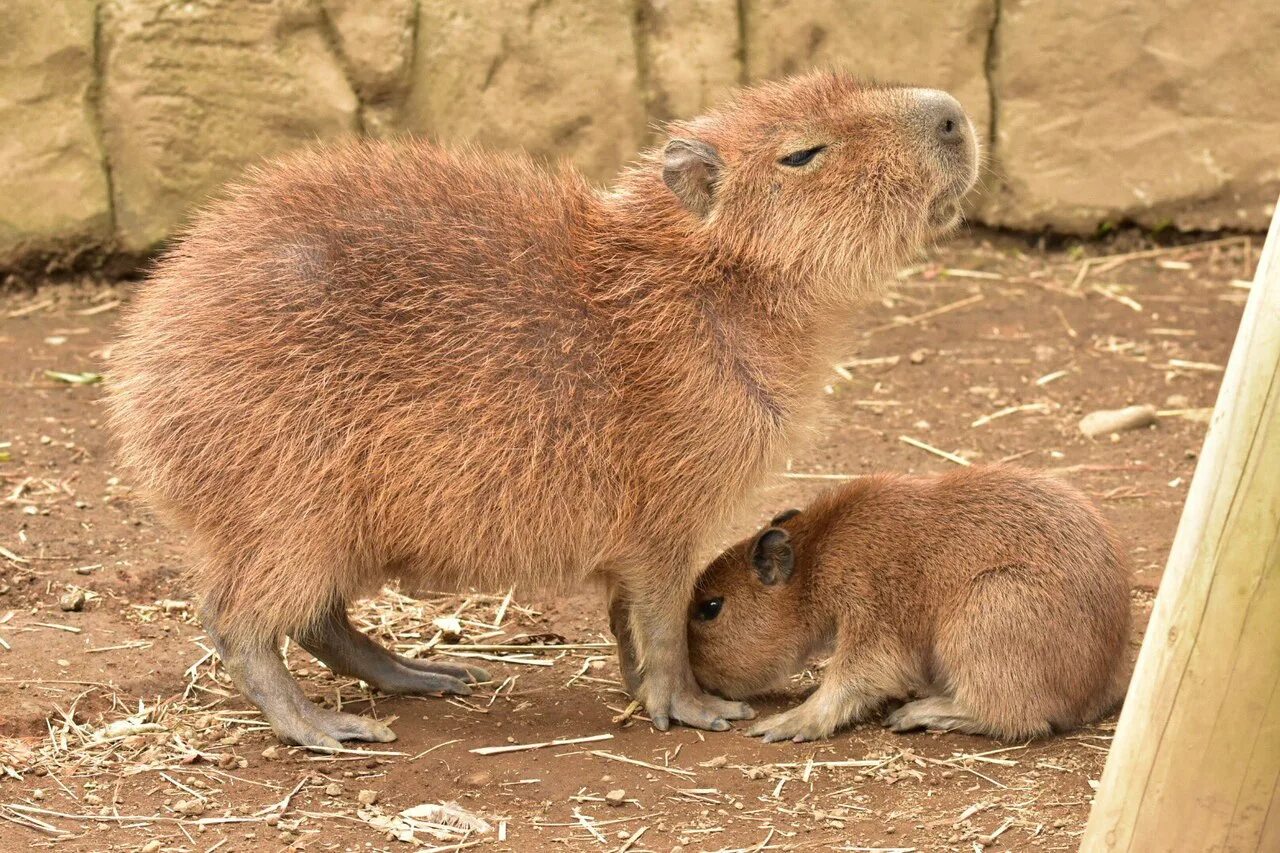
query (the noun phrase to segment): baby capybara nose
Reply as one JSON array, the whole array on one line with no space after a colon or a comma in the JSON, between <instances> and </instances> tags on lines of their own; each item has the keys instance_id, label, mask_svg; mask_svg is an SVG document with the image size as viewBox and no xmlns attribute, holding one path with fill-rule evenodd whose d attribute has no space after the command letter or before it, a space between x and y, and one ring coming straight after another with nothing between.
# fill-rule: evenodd
<instances>
[{"instance_id":1,"label":"baby capybara nose","mask_svg":"<svg viewBox=\"0 0 1280 853\"><path fill-rule=\"evenodd\" d=\"M968 117L959 103L955 98L943 91L928 89L920 89L915 91L921 118L920 123L921 128L939 143L949 147L957 147L966 143L972 131Z\"/></svg>"}]
</instances>

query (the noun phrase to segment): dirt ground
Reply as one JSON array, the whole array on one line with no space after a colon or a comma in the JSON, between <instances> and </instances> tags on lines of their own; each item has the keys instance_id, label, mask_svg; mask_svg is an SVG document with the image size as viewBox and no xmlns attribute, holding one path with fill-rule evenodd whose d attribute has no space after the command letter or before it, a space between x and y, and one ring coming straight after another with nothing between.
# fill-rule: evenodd
<instances>
[{"instance_id":1,"label":"dirt ground","mask_svg":"<svg viewBox=\"0 0 1280 853\"><path fill-rule=\"evenodd\" d=\"M184 596L182 542L130 497L128 478L114 466L96 384L128 286L86 281L0 297L0 841L0 849L193 851L462 849L529 850L1075 850L1114 729L1114 719L1045 742L1006 744L954 734L893 735L871 722L818 744L762 744L741 733L655 732L640 715L616 721L629 702L619 688L602 605L594 591L552 601L524 588L410 600L391 593L360 607L361 624L403 652L481 656L496 680L466 699L386 697L336 678L296 648L288 656L309 695L390 721L400 738L379 748L325 757L279 746L218 669ZM761 494L739 534L772 511L798 504L843 476L878 470L941 471L956 464L905 438L978 462L1006 460L1057 471L1094 497L1126 541L1135 567L1133 606L1138 626L1145 625L1243 304L1260 241L1241 237L1154 251L1135 236L1074 251L1044 252L1011 237L969 234L900 275L851 341L817 441ZM1163 412L1154 427L1089 441L1076 428L1082 413L1148 402ZM451 831L411 807L450 802L492 826L486 834ZM485 756L472 749L594 736L585 742ZM810 675L789 694L756 703L765 712L796 701ZM460 641L433 621L451 615L460 620Z\"/></svg>"}]
</instances>

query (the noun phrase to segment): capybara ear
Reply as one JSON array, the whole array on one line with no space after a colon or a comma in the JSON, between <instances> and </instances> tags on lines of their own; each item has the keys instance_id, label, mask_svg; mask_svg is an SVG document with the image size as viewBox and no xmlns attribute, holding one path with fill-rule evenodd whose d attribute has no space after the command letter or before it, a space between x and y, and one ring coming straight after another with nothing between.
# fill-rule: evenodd
<instances>
[{"instance_id":1,"label":"capybara ear","mask_svg":"<svg viewBox=\"0 0 1280 853\"><path fill-rule=\"evenodd\" d=\"M705 142L688 139L676 138L669 141L664 149L663 180L677 198L694 214L704 218L711 212L715 190L724 164L716 150Z\"/></svg>"},{"instance_id":2,"label":"capybara ear","mask_svg":"<svg viewBox=\"0 0 1280 853\"><path fill-rule=\"evenodd\" d=\"M771 527L766 529L758 536L753 544L751 558L752 564L760 579L766 585L774 585L780 582L786 583L792 575L794 567L794 554L787 531L780 528Z\"/></svg>"},{"instance_id":3,"label":"capybara ear","mask_svg":"<svg viewBox=\"0 0 1280 853\"><path fill-rule=\"evenodd\" d=\"M799 515L802 511L797 508L790 508L773 517L769 523L770 527L779 525Z\"/></svg>"}]
</instances>

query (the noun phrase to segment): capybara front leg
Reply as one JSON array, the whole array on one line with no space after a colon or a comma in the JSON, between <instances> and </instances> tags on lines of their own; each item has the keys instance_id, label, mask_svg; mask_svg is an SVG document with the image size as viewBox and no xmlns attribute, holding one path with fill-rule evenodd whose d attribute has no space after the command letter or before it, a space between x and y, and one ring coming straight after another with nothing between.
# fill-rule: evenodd
<instances>
[{"instance_id":1,"label":"capybara front leg","mask_svg":"<svg viewBox=\"0 0 1280 853\"><path fill-rule=\"evenodd\" d=\"M247 642L225 638L206 628L235 686L263 712L264 717L282 741L322 751L341 748L341 740L392 742L396 736L386 725L371 719L318 707L307 699L289 673L273 641Z\"/></svg>"},{"instance_id":2,"label":"capybara front leg","mask_svg":"<svg viewBox=\"0 0 1280 853\"><path fill-rule=\"evenodd\" d=\"M641 682L636 697L645 707L656 728L666 732L673 720L692 727L716 731L728 730L730 720L752 719L755 711L746 703L721 699L703 691L696 681L689 662L686 623L688 606L693 592L692 573L683 561L662 572L662 566L651 565L632 572L636 576L624 582L630 595L630 627L640 662Z\"/></svg>"},{"instance_id":3,"label":"capybara front leg","mask_svg":"<svg viewBox=\"0 0 1280 853\"><path fill-rule=\"evenodd\" d=\"M472 692L469 684L490 680L486 670L475 667L410 659L390 652L351 625L343 608L330 608L314 626L293 636L296 641L335 672L360 679L382 692L397 694L450 694L467 695Z\"/></svg>"}]
</instances>

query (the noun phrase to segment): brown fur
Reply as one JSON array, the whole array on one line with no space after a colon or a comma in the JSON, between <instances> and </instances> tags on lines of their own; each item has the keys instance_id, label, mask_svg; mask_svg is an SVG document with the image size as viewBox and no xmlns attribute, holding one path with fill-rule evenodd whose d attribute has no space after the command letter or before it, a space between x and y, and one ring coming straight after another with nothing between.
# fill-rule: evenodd
<instances>
[{"instance_id":1,"label":"brown fur","mask_svg":"<svg viewBox=\"0 0 1280 853\"><path fill-rule=\"evenodd\" d=\"M942 150L923 132L915 90L868 88L841 74L816 74L744 91L723 109L669 131L713 148L723 160L707 205L695 212L663 180L663 151L649 151L604 194L568 168L548 172L522 156L443 150L425 142L355 142L297 156L254 171L200 216L137 293L112 361L112 419L139 486L189 539L205 623L229 643L259 643L311 629L331 611L395 578L418 587L565 587L594 572L612 579L631 607L650 706L695 688L685 662L683 617L701 549L808 424L836 328L849 309L947 220L975 172L972 142L961 155ZM814 168L784 171L776 159L802 142L830 146Z\"/></svg>"},{"instance_id":2,"label":"brown fur","mask_svg":"<svg viewBox=\"0 0 1280 853\"><path fill-rule=\"evenodd\" d=\"M890 716L890 723L905 730L911 721L1013 739L1042 735L1097 719L1120 699L1127 680L1125 654L1129 631L1129 569L1109 526L1083 495L1047 475L1005 467L974 467L939 477L875 476L823 494L809 508L727 551L701 577L689 629L691 661L700 684L723 695L740 698L764 692L801 668L815 653L834 653L822 688L786 720L761 721L756 730L774 739L824 737L840 725L857 721L888 700L934 695L933 700ZM723 597L720 614L709 621L697 617L703 602ZM752 555L765 559L766 580L778 559L784 564L773 585L765 584ZM788 545L793 568L787 578Z\"/></svg>"}]
</instances>

